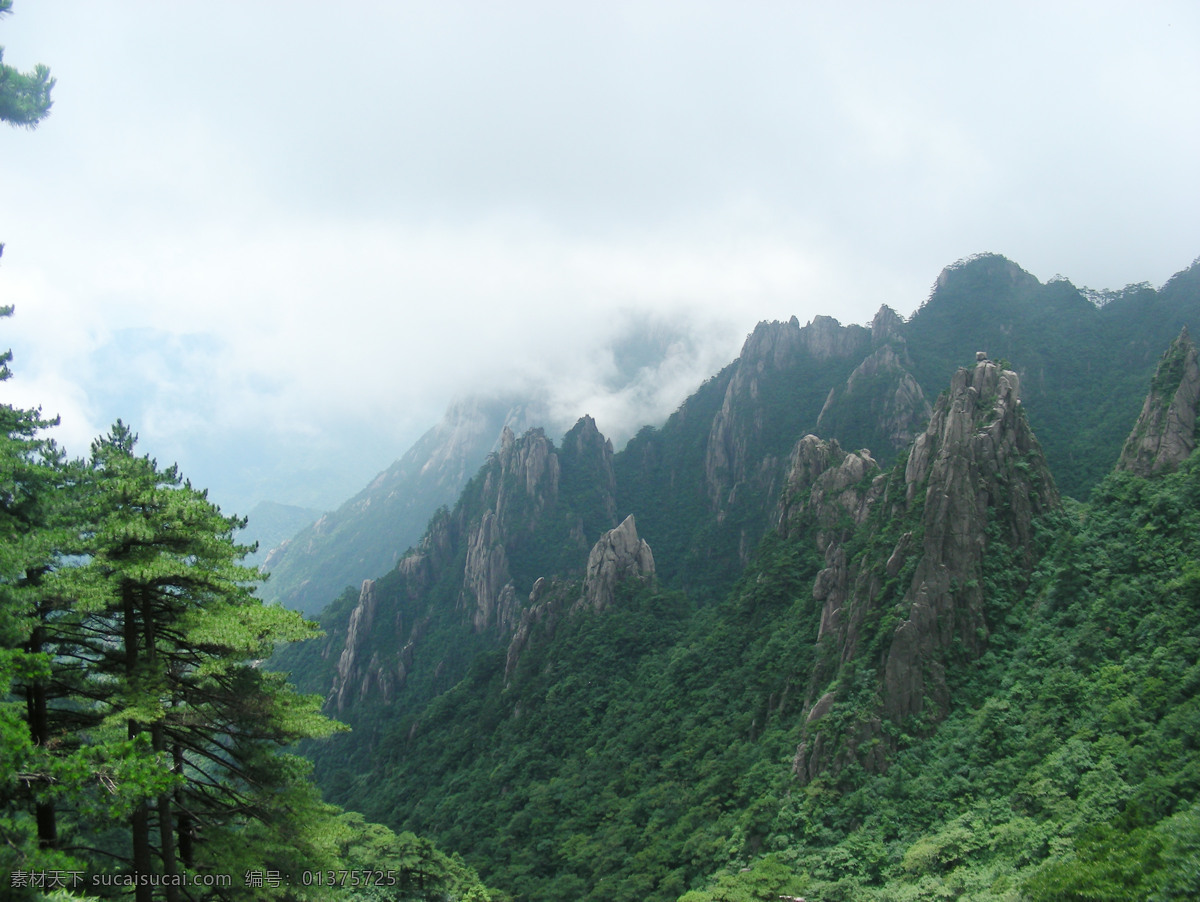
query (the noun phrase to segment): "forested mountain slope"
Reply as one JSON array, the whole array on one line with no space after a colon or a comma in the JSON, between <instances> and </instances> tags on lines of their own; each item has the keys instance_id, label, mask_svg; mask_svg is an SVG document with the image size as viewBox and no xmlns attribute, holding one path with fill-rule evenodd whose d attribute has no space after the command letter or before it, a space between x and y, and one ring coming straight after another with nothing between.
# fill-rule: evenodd
<instances>
[{"instance_id":1,"label":"forested mountain slope","mask_svg":"<svg viewBox=\"0 0 1200 902\"><path fill-rule=\"evenodd\" d=\"M913 346L965 277L984 279L1011 326L1062 295L1063 310L1115 347L1104 323L1117 322L1125 304L1196 304L1191 269L1156 293L1140 287L1098 307L1061 281L1042 286L1003 258L983 257L949 269L911 323L882 310L869 330L824 320L759 325L737 361L700 388L661 429L645 430L619 455L586 417L556 446L540 431L508 436L452 509L442 512L394 571L341 598L321 616L327 636L278 657L303 687L321 693L355 732L309 750L330 799L463 852L489 881L527 899L766 899L803 891L821 898L1065 898L1062 887L1101 886L1085 898L1127 898L1128 887L1185 899L1191 890L1173 868L1195 839L1197 753L1189 738L1195 691L1196 462L1176 459L1150 477L1122 470L1104 478L1087 506L1060 496L1034 403L1088 406L1055 384L1093 386L1094 410L1126 413L1120 437L1087 457L1115 464L1149 386L1152 398L1133 433L1142 447L1162 423L1188 423L1187 337L1141 378L1140 397L1115 402L1125 384L1081 351L1070 368L1044 358L1042 371L984 356L932 390L922 386ZM591 604L592 566L619 546L630 550L612 571L627 575L604 604ZM847 451L835 436L804 436L822 422L873 432L882 451ZM1122 871L1105 850L1139 843L1149 857ZM1131 367L1144 357L1140 334L1130 319L1122 340Z\"/></svg>"},{"instance_id":2,"label":"forested mountain slope","mask_svg":"<svg viewBox=\"0 0 1200 902\"><path fill-rule=\"evenodd\" d=\"M961 261L942 271L928 298L907 322L884 306L867 329L819 316L803 328L797 323L761 323L747 339L739 359L704 385L660 428L644 428L615 459L620 508L638 513L642 531L658 553L661 577L693 594L722 597L768 525L793 442L808 432L838 440L844 448L866 448L887 467L925 425L933 403L957 367L983 350L995 361L1010 361L1021 382L1022 396L1061 493L1082 499L1115 462L1163 348L1190 322L1200 321L1200 264L1176 275L1159 292L1145 285L1110 294L1102 307L1064 279L1044 284L1003 257L988 254Z\"/></svg>"}]
</instances>

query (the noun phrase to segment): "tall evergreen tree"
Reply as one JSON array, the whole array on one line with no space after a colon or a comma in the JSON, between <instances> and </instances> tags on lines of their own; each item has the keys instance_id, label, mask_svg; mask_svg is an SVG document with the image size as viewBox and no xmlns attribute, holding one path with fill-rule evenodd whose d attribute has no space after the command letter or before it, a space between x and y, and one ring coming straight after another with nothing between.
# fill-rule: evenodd
<instances>
[{"instance_id":1,"label":"tall evergreen tree","mask_svg":"<svg viewBox=\"0 0 1200 902\"><path fill-rule=\"evenodd\" d=\"M263 842L297 812L280 812L287 799L307 805L306 774L278 751L285 744L330 732L334 725L318 713L318 700L298 697L280 675L261 671L256 662L270 655L277 642L310 637L316 628L292 611L265 605L251 592L260 575L240 561L249 550L232 539L245 520L226 516L172 467L161 471L151 458L134 454L136 436L119 420L110 434L92 445L90 494L93 528L87 562L79 571L79 596L94 618L107 625L107 636L88 650L96 665L95 684L107 694L102 728L122 724L127 741L140 744L170 778L131 788L128 827L132 869L139 873L160 873L171 879L191 869L228 868L232 861L246 858L245 832L252 821ZM150 887L138 887L139 899L151 899ZM177 899L168 886L166 899Z\"/></svg>"},{"instance_id":2,"label":"tall evergreen tree","mask_svg":"<svg viewBox=\"0 0 1200 902\"><path fill-rule=\"evenodd\" d=\"M37 64L32 72L23 73L3 62L3 47L0 47L0 121L32 129L48 116L52 105L51 93L56 82L44 64ZM12 0L0 0L0 16L11 14Z\"/></svg>"}]
</instances>

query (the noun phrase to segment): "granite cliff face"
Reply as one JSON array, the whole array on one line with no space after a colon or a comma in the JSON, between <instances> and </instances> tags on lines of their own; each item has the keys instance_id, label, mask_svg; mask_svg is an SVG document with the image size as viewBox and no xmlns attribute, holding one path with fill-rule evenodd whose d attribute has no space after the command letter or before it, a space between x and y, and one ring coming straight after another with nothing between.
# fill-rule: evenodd
<instances>
[{"instance_id":1,"label":"granite cliff face","mask_svg":"<svg viewBox=\"0 0 1200 902\"><path fill-rule=\"evenodd\" d=\"M931 409L920 386L910 371L911 364L903 340L898 336L899 318L888 308L883 308L874 320L872 338L880 342L874 351L856 367L844 384L831 389L817 421L818 434L842 434L850 438L881 441L890 458L907 448L929 420Z\"/></svg>"},{"instance_id":2,"label":"granite cliff face","mask_svg":"<svg viewBox=\"0 0 1200 902\"><path fill-rule=\"evenodd\" d=\"M762 454L765 432L777 425L769 408L773 395L777 395L780 377L807 364L822 364L836 359L857 362L870 347L870 331L861 326L842 326L831 317L819 316L802 328L795 316L788 322L760 323L746 340L727 386L721 407L710 427L704 464L706 489L713 509L718 512L736 501L738 488L746 485L773 497L778 490L779 461L773 456Z\"/></svg>"},{"instance_id":3,"label":"granite cliff face","mask_svg":"<svg viewBox=\"0 0 1200 902\"><path fill-rule=\"evenodd\" d=\"M505 681L508 686L523 653L534 641L546 641L553 636L555 628L563 615L585 609L602 613L614 604L617 586L630 580L653 581L655 574L654 558L649 544L638 536L634 515L630 514L616 527L601 535L589 554L582 584L541 578L536 581L506 651Z\"/></svg>"},{"instance_id":4,"label":"granite cliff face","mask_svg":"<svg viewBox=\"0 0 1200 902\"><path fill-rule=\"evenodd\" d=\"M415 543L439 506L453 504L471 476L498 445L504 430L521 434L544 419L546 410L538 404L474 397L451 404L440 423L425 434L402 457L382 472L359 494L268 552L262 567L272 575L261 592L265 598L312 615L324 608L345 586L358 586L364 579L378 576L395 566L404 549Z\"/></svg>"},{"instance_id":5,"label":"granite cliff face","mask_svg":"<svg viewBox=\"0 0 1200 902\"><path fill-rule=\"evenodd\" d=\"M1196 348L1185 327L1162 357L1137 422L1125 444L1117 468L1143 476L1173 471L1192 453L1197 443L1197 414L1200 407L1200 363Z\"/></svg>"},{"instance_id":6,"label":"granite cliff face","mask_svg":"<svg viewBox=\"0 0 1200 902\"><path fill-rule=\"evenodd\" d=\"M746 341L728 379L721 405L709 428L704 461L705 492L719 523L730 517L753 525L761 513L765 520L787 477L786 449L796 436L810 432L879 447L888 461L908 446L930 417L930 408L918 383L910 371L903 335L904 322L894 311L884 305L869 326L843 326L830 317L817 317L802 328L794 316L788 323L761 323ZM742 527L739 556L743 565L758 535L751 526Z\"/></svg>"},{"instance_id":7,"label":"granite cliff face","mask_svg":"<svg viewBox=\"0 0 1200 902\"><path fill-rule=\"evenodd\" d=\"M1008 546L1020 571L1028 574L1035 562L1033 519L1060 505L1057 490L1020 405L1018 375L981 356L975 367L958 371L902 467L868 481L865 460L840 475L849 458L813 439L793 470L797 495L810 485L807 507L789 508L780 524L794 523L806 514L818 524L817 540L826 562L814 585L814 597L821 605L820 638L829 637L832 651L817 668L810 686L806 728L793 766L804 780L857 759L870 770L884 767L889 741L882 727L884 720L901 726L916 716L925 724L941 720L951 704L945 669L955 660L971 660L983 652L989 633L983 559L995 542ZM876 714L845 734L822 729L823 720L848 691L839 676L850 665L874 669L878 681ZM867 549L848 560L847 543L854 522L863 524L858 546ZM841 534L823 525L853 513Z\"/></svg>"},{"instance_id":8,"label":"granite cliff face","mask_svg":"<svg viewBox=\"0 0 1200 902\"><path fill-rule=\"evenodd\" d=\"M616 586L630 579L648 579L654 577L655 569L653 554L647 542L638 536L634 517L631 513L620 525L602 535L590 552L587 563L581 602L596 611L601 611L613 605Z\"/></svg>"},{"instance_id":9,"label":"granite cliff face","mask_svg":"<svg viewBox=\"0 0 1200 902\"><path fill-rule=\"evenodd\" d=\"M469 614L474 630L479 631L493 625L502 633L511 628L516 614L516 592L510 567L507 546L518 534L535 532L546 511L557 504L561 470L557 454L541 429L530 430L519 442L509 429L502 433L500 450L488 460L482 490L483 512L477 520L466 526L467 536L463 580L458 605Z\"/></svg>"},{"instance_id":10,"label":"granite cliff face","mask_svg":"<svg viewBox=\"0 0 1200 902\"><path fill-rule=\"evenodd\" d=\"M563 448L558 450L539 427L517 437L505 427L498 450L492 453L452 510L444 509L433 517L422 540L399 560L394 570L378 580L366 580L343 625L327 625L326 656L336 660L329 697L339 712L365 700L391 701L420 666L449 673L444 653L428 649L423 641L430 630L461 634L469 647L483 648L507 641L520 624L523 611L535 607L541 591L524 588L545 582L540 577L584 575L590 549L598 534L615 526L611 445L590 417L583 417L564 438ZM637 540L631 517L626 528L612 531L621 539ZM647 546L642 570L654 570ZM608 570L601 566L595 579L602 581ZM625 560L618 554L612 565Z\"/></svg>"}]
</instances>

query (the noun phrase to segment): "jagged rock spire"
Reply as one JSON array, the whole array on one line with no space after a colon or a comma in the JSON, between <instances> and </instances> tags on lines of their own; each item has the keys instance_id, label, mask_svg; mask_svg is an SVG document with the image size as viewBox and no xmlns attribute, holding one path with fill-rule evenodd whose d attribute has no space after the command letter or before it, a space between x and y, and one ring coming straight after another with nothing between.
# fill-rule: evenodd
<instances>
[{"instance_id":1,"label":"jagged rock spire","mask_svg":"<svg viewBox=\"0 0 1200 902\"><path fill-rule=\"evenodd\" d=\"M844 541L835 540L822 549L827 564L814 584L814 597L822 606L821 634L832 636L831 657L818 666L810 692L805 733L794 762L797 775L806 780L831 767L835 769L856 758L868 769L883 769L888 741L882 729L883 720L899 724L917 714L932 723L944 717L951 704L945 670L952 655L975 657L982 653L991 627L986 618L982 563L991 541L1003 541L1019 553L1017 559L1027 572L1034 564L1033 518L1060 503L1040 448L1020 408L1018 375L985 358L955 374L948 394L941 397L925 432L916 439L903 471L894 471L886 494L875 484L862 497L875 508L863 525L880 539L895 532L895 517L906 531L885 545L869 540L860 545L868 549L850 562ZM873 648L873 658L856 664L877 668L878 706L873 716L840 738L816 728L838 699L839 672ZM884 634L877 632L883 611L895 618ZM814 484L814 508L821 482L818 478Z\"/></svg>"},{"instance_id":2,"label":"jagged rock spire","mask_svg":"<svg viewBox=\"0 0 1200 902\"><path fill-rule=\"evenodd\" d=\"M1191 454L1197 444L1196 425L1198 408L1200 404L1200 362L1194 345L1185 326L1161 359L1136 425L1126 441L1117 468L1143 476L1173 471Z\"/></svg>"},{"instance_id":3,"label":"jagged rock spire","mask_svg":"<svg viewBox=\"0 0 1200 902\"><path fill-rule=\"evenodd\" d=\"M602 535L589 554L584 585L584 603L596 610L603 610L612 604L615 588L620 582L633 577L653 577L655 570L653 555L647 542L638 537L634 516L630 513L620 525Z\"/></svg>"}]
</instances>

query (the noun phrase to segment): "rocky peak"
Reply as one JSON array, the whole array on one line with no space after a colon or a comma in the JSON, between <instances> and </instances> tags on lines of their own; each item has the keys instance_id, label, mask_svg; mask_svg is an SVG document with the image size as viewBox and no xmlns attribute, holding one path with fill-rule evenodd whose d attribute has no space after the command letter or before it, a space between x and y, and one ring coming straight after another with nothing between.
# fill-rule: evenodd
<instances>
[{"instance_id":1,"label":"rocky peak","mask_svg":"<svg viewBox=\"0 0 1200 902\"><path fill-rule=\"evenodd\" d=\"M900 315L887 305L882 305L875 315L871 324L871 337L873 345L878 345L901 338L904 321Z\"/></svg>"},{"instance_id":2,"label":"rocky peak","mask_svg":"<svg viewBox=\"0 0 1200 902\"><path fill-rule=\"evenodd\" d=\"M821 529L831 529L848 515L855 526L861 524L869 511L871 493L864 484L867 477L879 475L879 467L867 449L846 453L836 440L823 440L811 434L801 439L793 449L784 490L782 494L777 519L779 531L785 536L809 514Z\"/></svg>"},{"instance_id":3,"label":"rocky peak","mask_svg":"<svg viewBox=\"0 0 1200 902\"><path fill-rule=\"evenodd\" d=\"M1197 444L1197 415L1200 404L1200 362L1194 345L1185 326L1162 357L1135 427L1126 441L1117 468L1143 476L1175 470L1192 452Z\"/></svg>"},{"instance_id":4,"label":"rocky peak","mask_svg":"<svg viewBox=\"0 0 1200 902\"><path fill-rule=\"evenodd\" d=\"M616 585L632 578L653 578L655 571L653 555L647 542L639 538L634 517L631 513L618 526L602 535L589 554L582 598L578 604L585 604L595 610L603 610L612 605Z\"/></svg>"},{"instance_id":5,"label":"rocky peak","mask_svg":"<svg viewBox=\"0 0 1200 902\"><path fill-rule=\"evenodd\" d=\"M935 284L935 292L954 287L956 283L980 277L989 279L999 284L1028 287L1040 284L1036 278L1012 261L1001 255L993 253L981 253L964 258L944 268L939 275Z\"/></svg>"},{"instance_id":6,"label":"rocky peak","mask_svg":"<svg viewBox=\"0 0 1200 902\"><path fill-rule=\"evenodd\" d=\"M885 481L868 450L846 453L835 440L827 441L809 434L798 442L791 456L791 464L779 511L779 531L785 536L798 532L806 526L811 527L813 539L824 558L824 567L814 584L813 597L823 611L819 637L836 630L849 587L848 562L845 546L855 531L864 521L884 489Z\"/></svg>"},{"instance_id":7,"label":"rocky peak","mask_svg":"<svg viewBox=\"0 0 1200 902\"><path fill-rule=\"evenodd\" d=\"M490 504L501 524L507 526L511 516L532 522L542 510L556 502L559 488L560 464L552 445L541 428L531 429L518 440L506 426L502 434L499 451L489 457L487 473L482 492L485 504Z\"/></svg>"},{"instance_id":8,"label":"rocky peak","mask_svg":"<svg viewBox=\"0 0 1200 902\"><path fill-rule=\"evenodd\" d=\"M518 439L506 427L501 435L500 449L489 458L481 491L482 515L467 527L465 564L459 605L469 611L473 627L477 632L494 625L502 634L512 627L518 614L518 605L510 567L507 545L517 533L532 533L546 510L554 506L559 495L560 465L558 456L541 428L531 429Z\"/></svg>"},{"instance_id":9,"label":"rocky peak","mask_svg":"<svg viewBox=\"0 0 1200 902\"><path fill-rule=\"evenodd\" d=\"M600 432L594 419L585 414L564 437L561 450L563 491L569 494L593 499L592 505L604 520L602 528L610 528L616 521L616 479L613 467L613 443Z\"/></svg>"},{"instance_id":10,"label":"rocky peak","mask_svg":"<svg viewBox=\"0 0 1200 902\"><path fill-rule=\"evenodd\" d=\"M834 358L846 357L861 352L867 332L862 326L842 326L837 319L827 316L816 316L810 323L800 330L800 336L803 346L815 360L824 361Z\"/></svg>"},{"instance_id":11,"label":"rocky peak","mask_svg":"<svg viewBox=\"0 0 1200 902\"><path fill-rule=\"evenodd\" d=\"M905 471L905 495L910 504L923 492L921 557L905 598L907 618L896 627L885 667L884 714L894 720L923 711L926 696L934 702L933 718L940 719L950 704L941 660L956 639L971 657L981 653L990 627L984 619L984 595L981 583L983 558L989 544L988 525L996 521L1004 539L1020 552L1025 568L1032 568L1033 518L1061 504L1040 448L1020 406L1018 375L987 359L972 368L960 369L952 379L950 392L936 407L927 430L915 441Z\"/></svg>"},{"instance_id":12,"label":"rocky peak","mask_svg":"<svg viewBox=\"0 0 1200 902\"><path fill-rule=\"evenodd\" d=\"M805 778L858 757L863 765L877 769L886 765L879 746L883 719L897 724L918 714L928 723L942 719L951 704L945 670L952 659L977 657L984 649L991 626L985 616L984 558L991 542L1001 541L1011 548L1025 573L1034 565L1033 518L1059 505L1059 498L1041 451L1020 407L1018 374L985 359L954 374L949 393L940 398L926 429L915 441L903 471L893 470L885 495L873 492L867 499L872 514L864 525L877 540L889 535L881 550L870 550L879 543L868 539L860 556L847 562L844 542L834 541L825 550L826 567L815 580L814 595L822 605L821 634L835 636L836 655L817 669L810 692L809 728L797 753L796 772ZM875 725L836 739L822 733L815 726L836 700L831 693L840 669L858 656L861 647L879 647L881 657L861 664L879 669L879 707ZM885 633L875 635L883 612L895 618ZM874 749L864 758L857 749Z\"/></svg>"},{"instance_id":13,"label":"rocky peak","mask_svg":"<svg viewBox=\"0 0 1200 902\"><path fill-rule=\"evenodd\" d=\"M613 453L612 443L600 431L593 417L584 414L564 437L563 444L564 451L569 447L581 455L593 452L610 459Z\"/></svg>"},{"instance_id":14,"label":"rocky peak","mask_svg":"<svg viewBox=\"0 0 1200 902\"><path fill-rule=\"evenodd\" d=\"M711 427L705 457L705 479L712 505L719 511L727 502L729 494L739 483L765 475L768 481L756 487L772 496L779 487L770 481L777 476L780 460L754 459L753 447L759 443L767 423L759 392L768 381L806 359L823 362L835 357L846 358L868 352L871 334L863 326L843 326L833 317L818 316L802 329L794 316L788 323L760 322L744 345L726 389L721 408Z\"/></svg>"},{"instance_id":15,"label":"rocky peak","mask_svg":"<svg viewBox=\"0 0 1200 902\"><path fill-rule=\"evenodd\" d=\"M775 367L785 366L799 347L801 330L795 316L786 323L776 321L768 322L759 322L751 334L747 336L738 358L739 363L743 362L759 368L768 364Z\"/></svg>"},{"instance_id":16,"label":"rocky peak","mask_svg":"<svg viewBox=\"0 0 1200 902\"><path fill-rule=\"evenodd\" d=\"M544 642L551 638L565 612L574 613L586 608L601 612L612 606L617 585L630 579L653 579L656 570L650 545L638 536L635 520L632 513L616 527L605 532L594 545L589 555L581 594L576 598L579 588L578 582L564 583L556 579L550 582L543 578L536 580L508 645L506 654L505 687L509 686L525 650L536 641Z\"/></svg>"},{"instance_id":17,"label":"rocky peak","mask_svg":"<svg viewBox=\"0 0 1200 902\"><path fill-rule=\"evenodd\" d=\"M264 566L273 576L263 588L265 598L313 615L348 585L358 586L364 578L379 576L397 564L401 551L418 542L429 519L441 506L450 506L498 443L504 424L522 430L545 420L545 407L537 402L516 403L513 398L476 396L458 399L448 407L441 421L427 432L399 459L378 475L353 498L271 552Z\"/></svg>"}]
</instances>

